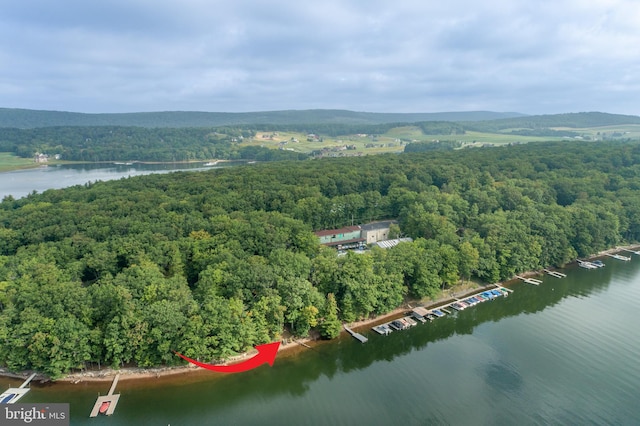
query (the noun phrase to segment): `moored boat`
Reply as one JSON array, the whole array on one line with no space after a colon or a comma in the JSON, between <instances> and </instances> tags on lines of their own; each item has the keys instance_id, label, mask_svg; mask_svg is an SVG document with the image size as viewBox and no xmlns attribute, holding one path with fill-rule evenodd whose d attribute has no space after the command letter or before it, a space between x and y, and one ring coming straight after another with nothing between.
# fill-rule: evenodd
<instances>
[{"instance_id":1,"label":"moored boat","mask_svg":"<svg viewBox=\"0 0 640 426\"><path fill-rule=\"evenodd\" d=\"M10 393L8 394L2 396L4 397L0 400L0 404L7 404L17 395L14 393Z\"/></svg>"}]
</instances>

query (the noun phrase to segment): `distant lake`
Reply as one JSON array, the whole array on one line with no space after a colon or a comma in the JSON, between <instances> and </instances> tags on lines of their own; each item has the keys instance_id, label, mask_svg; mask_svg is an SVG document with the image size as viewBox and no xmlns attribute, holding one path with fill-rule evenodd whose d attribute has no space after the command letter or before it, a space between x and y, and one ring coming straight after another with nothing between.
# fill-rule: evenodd
<instances>
[{"instance_id":1,"label":"distant lake","mask_svg":"<svg viewBox=\"0 0 640 426\"><path fill-rule=\"evenodd\" d=\"M246 373L226 375L204 371L189 375L134 381L119 381L116 391L122 395L113 416L90 419L89 414L98 394L106 394L111 382L45 385L34 384L21 403L65 402L70 404L71 425L104 426L210 425L441 425L640 425L640 369L638 364L640 311L640 257L634 255L630 263L606 258L606 267L595 270L572 267L565 270L567 278L539 277L544 283L538 286L514 282L512 294L408 330L381 337L368 328L360 330L370 339L364 345L344 333L341 338L307 349L302 347L296 356L279 355L272 367L265 365ZM0 390L19 385L20 380L0 378Z\"/></svg>"},{"instance_id":2,"label":"distant lake","mask_svg":"<svg viewBox=\"0 0 640 426\"><path fill-rule=\"evenodd\" d=\"M240 162L224 162L214 166L205 166L205 162L191 163L145 164L141 163L125 164L103 163L63 165L51 165L28 169L0 173L0 200L10 194L16 199L26 196L35 190L39 193L49 189L58 189L91 182L113 180L133 176L189 170L194 171L245 164L244 160Z\"/></svg>"}]
</instances>

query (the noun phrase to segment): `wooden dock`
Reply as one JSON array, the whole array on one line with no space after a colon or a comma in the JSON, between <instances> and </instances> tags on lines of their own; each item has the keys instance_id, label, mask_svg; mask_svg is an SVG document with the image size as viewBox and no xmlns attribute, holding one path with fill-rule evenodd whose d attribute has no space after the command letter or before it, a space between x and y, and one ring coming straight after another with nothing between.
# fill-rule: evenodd
<instances>
[{"instance_id":1,"label":"wooden dock","mask_svg":"<svg viewBox=\"0 0 640 426\"><path fill-rule=\"evenodd\" d=\"M542 284L542 281L537 279L521 277L522 276L517 276L515 277L522 280L526 283L534 285L538 285Z\"/></svg>"},{"instance_id":2,"label":"wooden dock","mask_svg":"<svg viewBox=\"0 0 640 426\"><path fill-rule=\"evenodd\" d=\"M619 254L609 254L607 253L606 255L613 258L624 261L630 261L631 259L631 257L624 256Z\"/></svg>"},{"instance_id":3,"label":"wooden dock","mask_svg":"<svg viewBox=\"0 0 640 426\"><path fill-rule=\"evenodd\" d=\"M628 249L622 248L621 250L632 253L638 255L640 255L640 251L636 251Z\"/></svg>"},{"instance_id":4,"label":"wooden dock","mask_svg":"<svg viewBox=\"0 0 640 426\"><path fill-rule=\"evenodd\" d=\"M108 416L113 414L116 408L117 404L119 400L120 394L114 394L115 389L119 378L119 374L117 374L114 379L112 383L111 387L107 395L103 396L99 396L90 414L90 417L97 417L100 412L101 408L104 404L108 404L108 407L104 413L104 414Z\"/></svg>"},{"instance_id":5,"label":"wooden dock","mask_svg":"<svg viewBox=\"0 0 640 426\"><path fill-rule=\"evenodd\" d=\"M18 388L10 388L8 389L0 395L0 404L12 404L16 402L22 398L30 390L27 386L36 375L36 373L34 373L26 379Z\"/></svg>"},{"instance_id":6,"label":"wooden dock","mask_svg":"<svg viewBox=\"0 0 640 426\"><path fill-rule=\"evenodd\" d=\"M555 271L544 269L544 273L545 272L549 275L558 278L565 278L566 276L566 274Z\"/></svg>"},{"instance_id":7,"label":"wooden dock","mask_svg":"<svg viewBox=\"0 0 640 426\"><path fill-rule=\"evenodd\" d=\"M367 338L361 334L354 331L349 328L345 325L344 324L344 329L355 338L360 341L360 342L365 343L368 341L368 338Z\"/></svg>"},{"instance_id":8,"label":"wooden dock","mask_svg":"<svg viewBox=\"0 0 640 426\"><path fill-rule=\"evenodd\" d=\"M578 259L577 258L578 265L586 269L597 269L600 267L595 264L591 262L586 261L582 261Z\"/></svg>"}]
</instances>

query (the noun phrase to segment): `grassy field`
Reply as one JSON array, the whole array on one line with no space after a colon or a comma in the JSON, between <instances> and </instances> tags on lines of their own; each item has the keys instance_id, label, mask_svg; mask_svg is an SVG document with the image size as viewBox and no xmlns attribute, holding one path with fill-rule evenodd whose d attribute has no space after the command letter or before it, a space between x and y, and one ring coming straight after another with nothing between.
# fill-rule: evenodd
<instances>
[{"instance_id":1,"label":"grassy field","mask_svg":"<svg viewBox=\"0 0 640 426\"><path fill-rule=\"evenodd\" d=\"M0 172L14 170L23 168L34 167L34 163L32 159L21 158L16 156L12 153L0 152Z\"/></svg>"},{"instance_id":2,"label":"grassy field","mask_svg":"<svg viewBox=\"0 0 640 426\"><path fill-rule=\"evenodd\" d=\"M525 136L509 134L511 129L503 130L503 133L488 133L473 131L468 131L464 134L424 135L418 126L402 126L394 128L382 135L346 135L338 137L329 137L320 135L319 140L310 140L306 134L291 132L258 132L252 140L245 140L244 144L259 145L270 148L280 148L305 153L323 150L323 155L330 156L365 155L383 153L395 153L404 151L404 145L412 142L453 141L460 142L463 147L469 146L504 145L518 143L527 143L566 140L573 138L548 136ZM618 125L589 128L553 128L557 130L567 130L578 134L586 140L619 139L640 139L640 125ZM347 145L352 149L346 150Z\"/></svg>"},{"instance_id":3,"label":"grassy field","mask_svg":"<svg viewBox=\"0 0 640 426\"><path fill-rule=\"evenodd\" d=\"M461 142L463 146L498 145L503 145L511 143L523 143L555 140L559 138L545 137L533 137L468 131L463 135L425 135L417 126L404 126L395 128L382 135L347 135L336 137L321 136L317 139L310 138L305 134L290 132L258 132L254 138L250 140L245 139L242 145L257 145L269 148L280 148L305 153L324 150L324 155L330 156L345 155L363 155L383 153L395 153L404 151L404 147L407 143L416 142L445 141L456 141Z\"/></svg>"},{"instance_id":4,"label":"grassy field","mask_svg":"<svg viewBox=\"0 0 640 426\"><path fill-rule=\"evenodd\" d=\"M640 138L640 125L618 125L616 126L608 126L589 128L572 129L566 128L557 129L560 130L569 130L586 136L590 136L592 139L597 140L616 138L624 138L636 139Z\"/></svg>"}]
</instances>

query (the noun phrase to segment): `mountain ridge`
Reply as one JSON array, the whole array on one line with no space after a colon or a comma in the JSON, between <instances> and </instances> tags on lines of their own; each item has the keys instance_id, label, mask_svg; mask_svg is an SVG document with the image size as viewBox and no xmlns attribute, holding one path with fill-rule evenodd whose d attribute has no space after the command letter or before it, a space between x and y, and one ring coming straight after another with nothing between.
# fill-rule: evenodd
<instances>
[{"instance_id":1,"label":"mountain ridge","mask_svg":"<svg viewBox=\"0 0 640 426\"><path fill-rule=\"evenodd\" d=\"M323 124L327 123L346 124L366 124L411 123L429 121L466 121L470 122L525 117L526 115L514 112L470 111L426 113L381 113L331 109L290 110L246 112L159 111L155 112L111 113L89 113L11 108L0 108L0 127L23 128L55 127L60 126L105 126L164 127L210 127L264 124L282 125L291 124Z\"/></svg>"}]
</instances>

